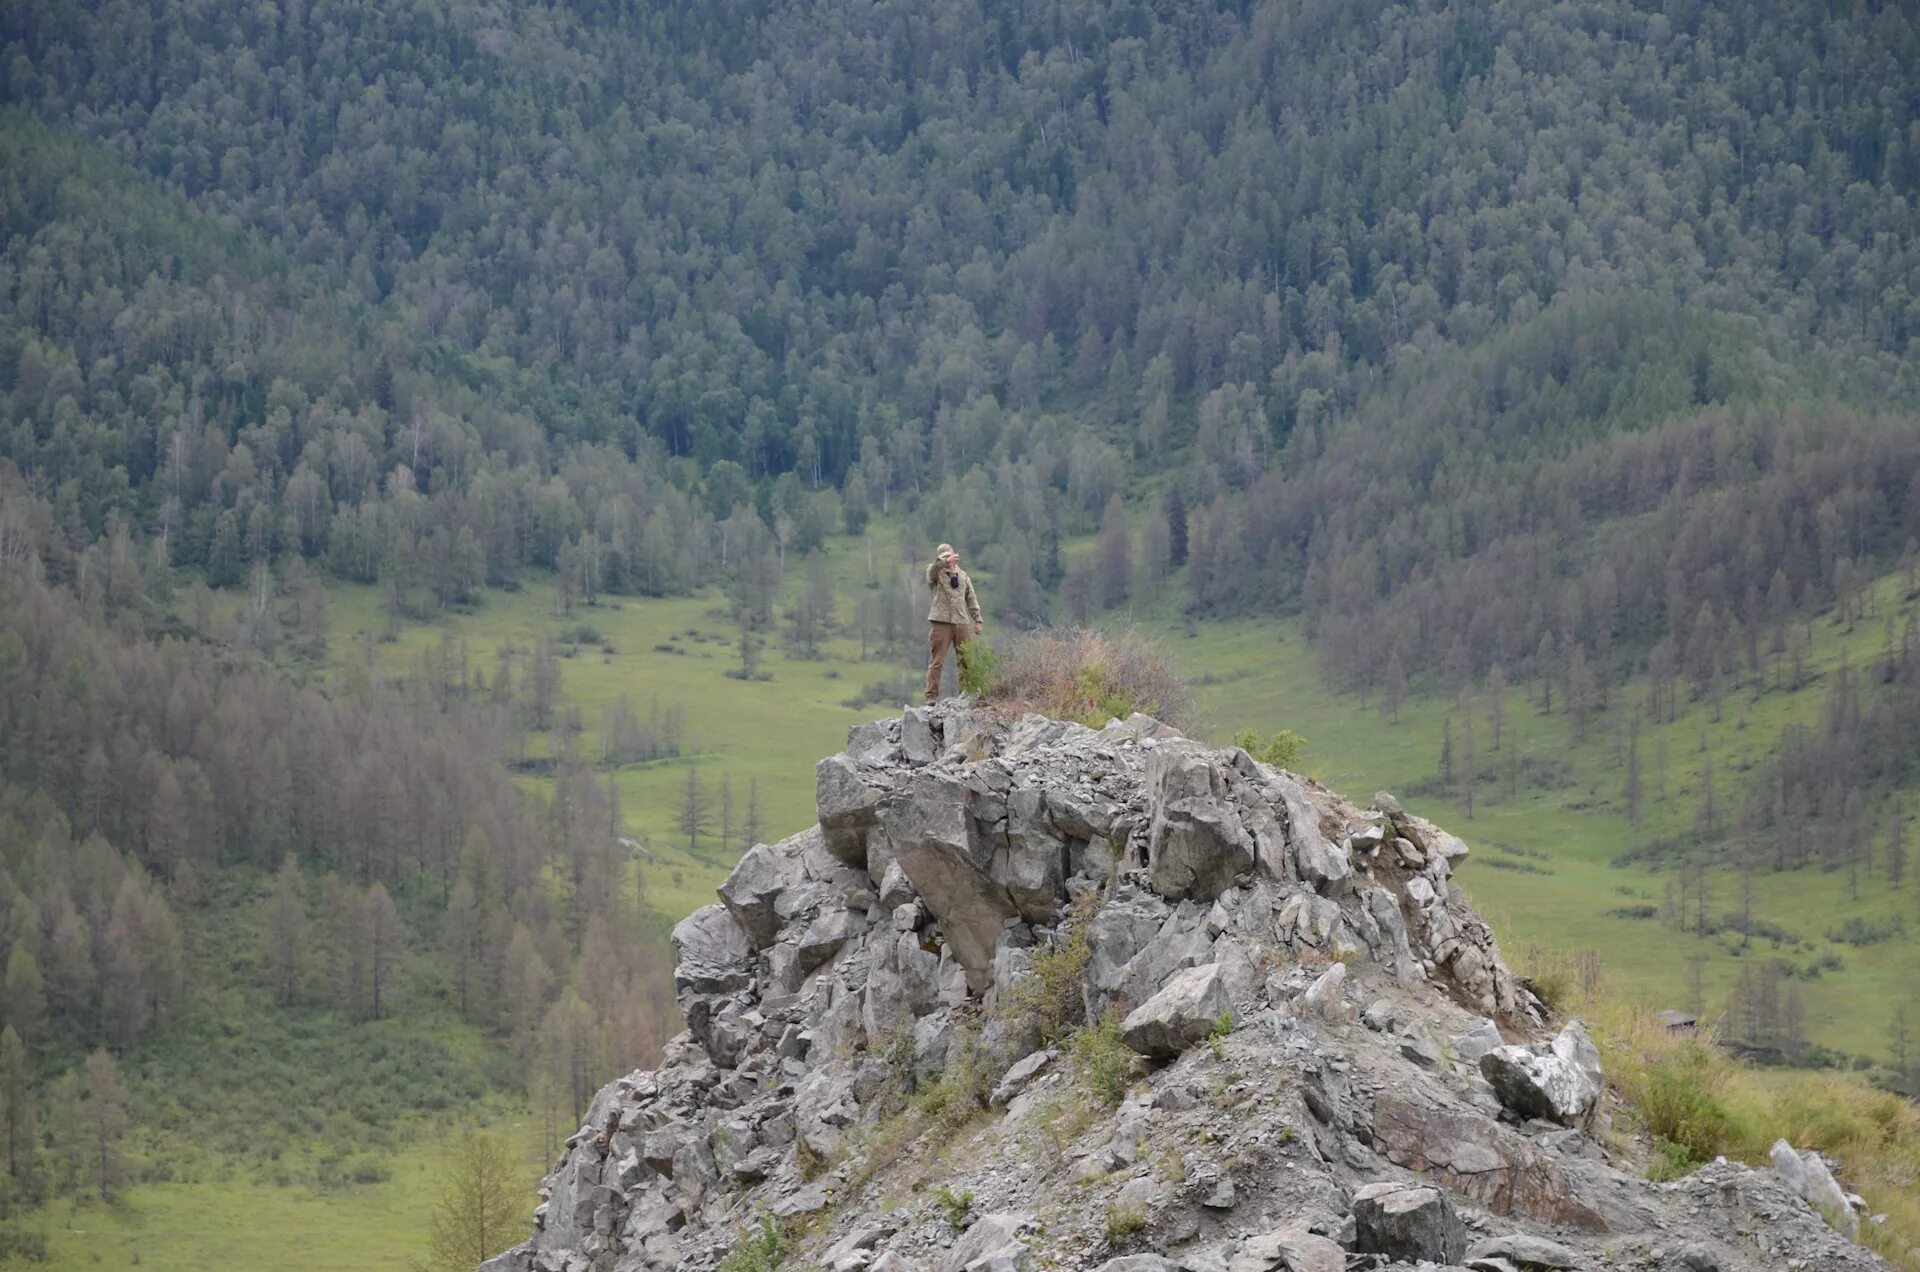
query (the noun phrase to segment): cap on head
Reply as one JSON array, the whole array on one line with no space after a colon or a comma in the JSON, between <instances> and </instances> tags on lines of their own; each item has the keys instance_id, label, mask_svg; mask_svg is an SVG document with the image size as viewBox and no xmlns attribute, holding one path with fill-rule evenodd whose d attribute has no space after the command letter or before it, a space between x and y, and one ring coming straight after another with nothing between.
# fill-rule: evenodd
<instances>
[{"instance_id":1,"label":"cap on head","mask_svg":"<svg viewBox=\"0 0 1920 1272\"><path fill-rule=\"evenodd\" d=\"M943 560L950 555L952 555L954 550L950 544L946 543L941 543L936 550L936 560Z\"/></svg>"}]
</instances>

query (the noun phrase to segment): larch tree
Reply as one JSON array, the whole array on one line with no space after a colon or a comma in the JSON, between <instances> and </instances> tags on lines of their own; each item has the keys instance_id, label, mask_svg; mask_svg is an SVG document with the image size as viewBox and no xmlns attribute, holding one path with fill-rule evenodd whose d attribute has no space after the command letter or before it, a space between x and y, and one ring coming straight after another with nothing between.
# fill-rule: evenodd
<instances>
[{"instance_id":1,"label":"larch tree","mask_svg":"<svg viewBox=\"0 0 1920 1272\"><path fill-rule=\"evenodd\" d=\"M17 1032L23 1041L34 1046L39 1045L46 1018L46 998L44 981L38 962L22 940L16 940L12 946L5 964L4 980L0 982L0 1007L4 1008L3 1020Z\"/></svg>"},{"instance_id":2,"label":"larch tree","mask_svg":"<svg viewBox=\"0 0 1920 1272\"><path fill-rule=\"evenodd\" d=\"M305 909L305 883L296 858L289 853L276 875L274 889L268 900L262 929L262 951L270 985L277 1000L284 1006L299 1000L304 988L308 955L308 922Z\"/></svg>"},{"instance_id":3,"label":"larch tree","mask_svg":"<svg viewBox=\"0 0 1920 1272\"><path fill-rule=\"evenodd\" d=\"M463 1136L447 1162L429 1223L427 1256L414 1265L416 1272L466 1272L513 1245L524 1233L522 1214L529 1185L526 1171L516 1163L504 1140L490 1132L472 1131Z\"/></svg>"},{"instance_id":4,"label":"larch tree","mask_svg":"<svg viewBox=\"0 0 1920 1272\"><path fill-rule=\"evenodd\" d=\"M121 1165L119 1143L126 1127L124 1096L118 1065L105 1049L97 1049L87 1057L84 1070L85 1114L92 1144L91 1153L101 1199L109 1199L111 1187L118 1179Z\"/></svg>"},{"instance_id":5,"label":"larch tree","mask_svg":"<svg viewBox=\"0 0 1920 1272\"><path fill-rule=\"evenodd\" d=\"M677 822L679 832L687 837L690 852L697 854L700 837L708 832L710 812L707 796L700 783L697 766L689 766L682 790L682 796Z\"/></svg>"},{"instance_id":6,"label":"larch tree","mask_svg":"<svg viewBox=\"0 0 1920 1272\"><path fill-rule=\"evenodd\" d=\"M4 1148L8 1174L17 1184L35 1174L37 1142L33 1096L33 1074L21 1036L10 1023L0 1027L0 1148Z\"/></svg>"},{"instance_id":7,"label":"larch tree","mask_svg":"<svg viewBox=\"0 0 1920 1272\"><path fill-rule=\"evenodd\" d=\"M1132 565L1131 534L1126 508L1120 493L1116 491L1109 499L1102 515L1096 541L1098 604L1103 609L1115 608L1126 601L1131 580Z\"/></svg>"},{"instance_id":8,"label":"larch tree","mask_svg":"<svg viewBox=\"0 0 1920 1272\"><path fill-rule=\"evenodd\" d=\"M370 1013L374 1019L382 1018L394 999L400 970L404 961L407 947L405 927L397 908L383 883L375 882L369 889L365 900L368 980L370 999Z\"/></svg>"}]
</instances>

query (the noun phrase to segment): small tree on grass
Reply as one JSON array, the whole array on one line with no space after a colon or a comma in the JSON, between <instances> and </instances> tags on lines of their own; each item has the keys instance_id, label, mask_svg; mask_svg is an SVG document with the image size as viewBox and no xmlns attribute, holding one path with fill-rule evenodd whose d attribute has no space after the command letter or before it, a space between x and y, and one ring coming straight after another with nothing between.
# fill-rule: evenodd
<instances>
[{"instance_id":1,"label":"small tree on grass","mask_svg":"<svg viewBox=\"0 0 1920 1272\"><path fill-rule=\"evenodd\" d=\"M305 886L296 858L288 853L276 877L275 888L269 900L261 935L262 952L272 990L281 1005L293 1004L301 997L307 970L307 918L305 908Z\"/></svg>"},{"instance_id":2,"label":"small tree on grass","mask_svg":"<svg viewBox=\"0 0 1920 1272\"><path fill-rule=\"evenodd\" d=\"M744 837L748 847L761 841L763 827L762 815L757 786L757 777L750 777Z\"/></svg>"},{"instance_id":3,"label":"small tree on grass","mask_svg":"<svg viewBox=\"0 0 1920 1272\"><path fill-rule=\"evenodd\" d=\"M471 1132L462 1140L446 1166L430 1222L427 1259L414 1265L416 1272L465 1272L513 1245L522 1233L520 1215L524 1207L522 1177L502 1139L491 1133Z\"/></svg>"},{"instance_id":4,"label":"small tree on grass","mask_svg":"<svg viewBox=\"0 0 1920 1272\"><path fill-rule=\"evenodd\" d=\"M125 1129L124 1097L117 1066L111 1055L103 1049L96 1049L87 1059L85 1066L85 1083L87 1124L93 1141L92 1153L97 1171L97 1180L102 1200L109 1199L111 1187L118 1177L120 1166L118 1143Z\"/></svg>"},{"instance_id":5,"label":"small tree on grass","mask_svg":"<svg viewBox=\"0 0 1920 1272\"><path fill-rule=\"evenodd\" d=\"M690 851L697 853L699 837L709 830L709 807L707 797L699 781L697 766L690 766L687 773L678 820L678 830L687 837Z\"/></svg>"},{"instance_id":6,"label":"small tree on grass","mask_svg":"<svg viewBox=\"0 0 1920 1272\"><path fill-rule=\"evenodd\" d=\"M32 1072L21 1038L11 1025L0 1027L0 1147L8 1176L17 1184L27 1181L34 1173L37 1134L35 1124L31 1082Z\"/></svg>"}]
</instances>

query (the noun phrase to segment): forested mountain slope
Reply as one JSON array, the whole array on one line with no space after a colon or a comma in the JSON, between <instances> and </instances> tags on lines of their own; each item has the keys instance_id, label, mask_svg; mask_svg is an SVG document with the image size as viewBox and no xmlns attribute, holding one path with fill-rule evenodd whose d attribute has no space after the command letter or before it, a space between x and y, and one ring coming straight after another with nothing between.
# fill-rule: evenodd
<instances>
[{"instance_id":1,"label":"forested mountain slope","mask_svg":"<svg viewBox=\"0 0 1920 1272\"><path fill-rule=\"evenodd\" d=\"M387 363L425 364L466 354L536 374L488 395L527 404L549 436L738 462L751 479L796 468L811 484L858 475L866 499L1036 452L1043 480L1090 442L1034 425L1045 407L1074 403L1155 457L1198 436L1194 478L1203 488L1251 480L1297 427L1349 406L1370 374L1417 349L1473 344L1569 295L1633 290L1751 314L1868 390L1897 382L1920 316L1911 202L1920 177L1913 80L1920 38L1899 5L1387 5L873 5L743 4L549 8L322 3L280 14L213 4L115 4L86 9L27 2L7 16L10 97L163 180L222 222L256 232L395 322ZM473 411L428 394L389 429L423 486L436 467L461 485L460 447L431 416ZM94 333L44 303L72 242L15 264L26 324L60 347ZM260 457L282 482L322 464L301 438ZM466 431L517 460L524 451L469 418ZM297 377L309 398L341 391L332 375ZM256 414L271 377L242 363ZM128 469L136 491L156 472L159 452ZM251 421L215 410L230 438Z\"/></svg>"}]
</instances>

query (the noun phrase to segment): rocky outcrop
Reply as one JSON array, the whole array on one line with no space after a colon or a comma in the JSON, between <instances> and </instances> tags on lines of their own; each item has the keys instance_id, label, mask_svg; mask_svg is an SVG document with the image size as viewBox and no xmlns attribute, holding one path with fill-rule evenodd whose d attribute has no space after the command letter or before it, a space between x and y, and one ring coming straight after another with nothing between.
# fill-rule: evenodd
<instances>
[{"instance_id":1,"label":"rocky outcrop","mask_svg":"<svg viewBox=\"0 0 1920 1272\"><path fill-rule=\"evenodd\" d=\"M1382 793L1361 809L1301 777L1184 738L1140 715L1098 730L1035 716L1007 720L958 701L859 726L816 770L817 821L796 835L748 851L708 905L674 927L676 995L687 1026L652 1072L634 1072L601 1089L543 1188L532 1239L486 1265L489 1272L711 1272L749 1225L772 1221L791 1245L785 1266L894 1272L1109 1268L1109 1272L1330 1272L1464 1266L1486 1272L1567 1265L1761 1272L1783 1256L1837 1272L1867 1272L1879 1263L1829 1229L1775 1173L1712 1166L1713 1185L1649 1185L1614 1167L1587 1130L1603 1115L1598 1057L1577 1025L1543 1042L1543 1015L1451 878L1467 847Z\"/></svg>"}]
</instances>

